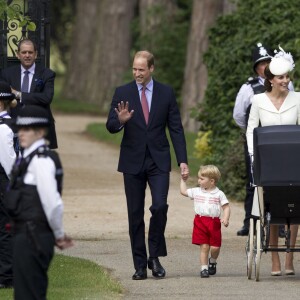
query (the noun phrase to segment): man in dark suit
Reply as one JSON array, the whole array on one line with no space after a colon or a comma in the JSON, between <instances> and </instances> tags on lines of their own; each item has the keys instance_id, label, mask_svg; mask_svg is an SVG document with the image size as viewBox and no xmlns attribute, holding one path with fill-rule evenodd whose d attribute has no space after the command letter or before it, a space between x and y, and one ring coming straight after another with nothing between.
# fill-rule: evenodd
<instances>
[{"instance_id":1,"label":"man in dark suit","mask_svg":"<svg viewBox=\"0 0 300 300\"><path fill-rule=\"evenodd\" d=\"M166 273L160 262L158 257L167 255L166 241L164 235L167 219L167 212L168 208L167 199L169 187L169 174L171 169L170 146L166 134L166 128L168 128L175 151L178 164L180 166L182 178L187 180L189 172L187 161L186 143L180 115L175 96L171 87L158 82L151 77L154 70L154 57L149 51L140 51L135 54L133 65L133 76L135 80L123 86L117 88L113 97L111 106L106 125L109 132L114 134L124 129L119 161L118 171L123 173L128 212L129 230L134 266L136 271L132 277L133 280L142 280L147 278L147 267L152 270L152 275L157 278L164 278ZM152 204L150 208L151 216L149 226L148 241L149 259L147 255L145 240L144 208L145 204L145 193L147 182L150 188L152 197Z\"/></svg>"},{"instance_id":2,"label":"man in dark suit","mask_svg":"<svg viewBox=\"0 0 300 300\"><path fill-rule=\"evenodd\" d=\"M50 143L49 147L53 149L57 148L57 141L55 129L55 122L50 107L54 93L54 87L55 73L51 70L35 63L37 56L37 49L35 43L29 39L22 39L18 46L17 56L20 61L20 65L13 66L2 70L1 73L0 78L8 83L11 87L12 93L15 94L18 101L17 107L11 110L12 119L16 117L21 107L25 105L36 105L44 107L48 111L51 122L48 134L46 138Z\"/></svg>"}]
</instances>

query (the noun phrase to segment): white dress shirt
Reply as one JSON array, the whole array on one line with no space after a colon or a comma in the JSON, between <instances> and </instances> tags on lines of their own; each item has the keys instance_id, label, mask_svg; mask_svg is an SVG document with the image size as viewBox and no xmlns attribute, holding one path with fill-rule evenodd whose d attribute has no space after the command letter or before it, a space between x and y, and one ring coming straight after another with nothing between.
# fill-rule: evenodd
<instances>
[{"instance_id":1,"label":"white dress shirt","mask_svg":"<svg viewBox=\"0 0 300 300\"><path fill-rule=\"evenodd\" d=\"M57 182L55 178L56 169L54 161L49 157L39 157L35 155L30 162L28 167L27 172L24 178L24 183L27 184L36 186L41 202L43 208L48 221L49 225L53 232L56 239L63 238L64 234L63 225L63 203L60 195L57 189ZM24 158L34 151L39 147L46 144L45 139L40 139L32 144L29 148L25 149L23 155Z\"/></svg>"},{"instance_id":2,"label":"white dress shirt","mask_svg":"<svg viewBox=\"0 0 300 300\"><path fill-rule=\"evenodd\" d=\"M149 111L150 113L152 100L153 88L153 80L152 78L146 86L145 92L147 101L148 103ZM139 91L140 100L141 99L142 89L143 89L143 85L142 85L138 83L137 82L137 86Z\"/></svg>"},{"instance_id":3,"label":"white dress shirt","mask_svg":"<svg viewBox=\"0 0 300 300\"><path fill-rule=\"evenodd\" d=\"M29 69L25 69L21 64L21 85L22 87L24 77L25 75L24 71L29 71L28 75L29 77L29 83L28 88L29 86L29 91L28 91L29 93L32 81L35 71L35 62Z\"/></svg>"},{"instance_id":4,"label":"white dress shirt","mask_svg":"<svg viewBox=\"0 0 300 300\"><path fill-rule=\"evenodd\" d=\"M221 213L221 207L229 202L224 193L216 187L216 188L211 191L206 191L206 190L199 187L195 187L197 188L193 188L187 189L187 193L190 199L194 200L194 207L195 213L201 216L216 217L220 217Z\"/></svg>"}]
</instances>

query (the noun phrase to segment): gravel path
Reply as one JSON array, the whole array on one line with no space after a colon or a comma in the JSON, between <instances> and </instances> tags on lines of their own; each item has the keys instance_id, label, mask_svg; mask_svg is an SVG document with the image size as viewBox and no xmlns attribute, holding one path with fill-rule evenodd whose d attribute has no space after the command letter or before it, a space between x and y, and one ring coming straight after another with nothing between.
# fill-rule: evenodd
<instances>
[{"instance_id":1,"label":"gravel path","mask_svg":"<svg viewBox=\"0 0 300 300\"><path fill-rule=\"evenodd\" d=\"M246 279L245 237L236 237L236 231L241 227L244 211L241 203L231 203L232 215L229 227L223 229L223 245L217 266L218 270L216 275L207 279L200 279L199 274L199 248L191 244L191 235L193 215L193 203L179 194L179 174L175 171L171 173L171 181L169 195L169 203L168 222L166 232L168 251L168 256L160 259L167 272L167 277L162 280L155 280L148 271L149 279L144 281L132 281L131 277L134 271L132 262L128 232L127 221L126 203L124 193L122 175L116 171L119 153L119 149L94 140L84 134L87 123L104 121L99 118L84 116L67 116L57 114L56 123L58 135L59 151L65 171L64 191L63 196L65 208L64 222L66 232L74 238L76 245L63 253L70 255L89 259L107 268L111 273L113 277L120 281L125 290L123 299L265 299L266 297L274 299L299 299L300 271L294 276L270 277L270 253L263 254L261 261L261 281L257 282ZM149 191L147 191L145 214L146 227L148 225L150 204ZM295 253L295 269L299 270L299 255Z\"/></svg>"}]
</instances>

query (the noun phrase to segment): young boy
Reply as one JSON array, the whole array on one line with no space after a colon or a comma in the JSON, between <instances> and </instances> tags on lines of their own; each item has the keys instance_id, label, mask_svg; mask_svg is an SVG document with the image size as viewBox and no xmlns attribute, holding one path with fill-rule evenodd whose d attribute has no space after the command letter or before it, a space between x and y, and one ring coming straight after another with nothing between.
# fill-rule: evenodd
<instances>
[{"instance_id":1,"label":"young boy","mask_svg":"<svg viewBox=\"0 0 300 300\"><path fill-rule=\"evenodd\" d=\"M64 249L73 245L72 240L63 231L63 205L61 197L63 170L57 153L49 149L45 137L51 122L48 113L43 107L27 105L19 111L15 124L18 128L18 136L20 145L23 150L21 159L16 160L11 173L10 187L5 198L5 205L13 220L13 248L14 300L33 299L45 300L48 282L47 272L54 254L54 245L60 249Z\"/></svg>"},{"instance_id":2,"label":"young boy","mask_svg":"<svg viewBox=\"0 0 300 300\"><path fill-rule=\"evenodd\" d=\"M194 226L193 230L192 243L200 246L200 256L201 270L200 274L201 278L207 278L211 275L216 274L216 269L217 259L220 253L221 241L221 223L223 223L226 228L229 224L230 210L229 203L224 193L216 187L216 185L221 176L220 172L216 166L212 165L208 165L204 166L201 166L198 175L198 181L199 187L187 189L186 182L181 178L180 189L181 194L194 200L194 209L196 214L194 220ZM220 221L221 210L221 206L223 210L223 215Z\"/></svg>"}]
</instances>

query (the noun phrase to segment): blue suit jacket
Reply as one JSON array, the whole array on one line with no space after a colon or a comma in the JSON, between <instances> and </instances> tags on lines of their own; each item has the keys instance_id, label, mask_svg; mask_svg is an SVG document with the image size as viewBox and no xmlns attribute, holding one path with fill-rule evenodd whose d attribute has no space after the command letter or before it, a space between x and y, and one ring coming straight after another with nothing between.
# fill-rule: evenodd
<instances>
[{"instance_id":1,"label":"blue suit jacket","mask_svg":"<svg viewBox=\"0 0 300 300\"><path fill-rule=\"evenodd\" d=\"M50 148L57 148L57 140L56 136L54 120L50 107L53 98L54 92L54 88L55 72L54 72L48 68L36 64L35 71L31 84L29 93L22 93L22 103L25 105L36 105L44 107L48 111L51 122L47 138L50 142ZM1 71L0 79L5 81L13 88L18 91L22 90L21 89L21 65L16 65L11 67L3 69ZM11 116L15 118L21 106L19 102L17 107L11 110Z\"/></svg>"},{"instance_id":2,"label":"blue suit jacket","mask_svg":"<svg viewBox=\"0 0 300 300\"><path fill-rule=\"evenodd\" d=\"M170 146L166 134L166 129L168 127L175 152L178 164L187 162L186 143L180 115L175 96L172 88L153 80L153 92L148 125L146 124L143 113L137 86L135 81L117 88L113 97L111 106L106 125L109 132L116 133L123 130L123 137L121 145L118 171L130 174L136 174L141 170L145 156L147 146L155 163L160 170L167 172L171 171ZM134 110L132 118L122 127L119 122L118 117L114 109L120 101L129 102L129 111Z\"/></svg>"}]
</instances>

